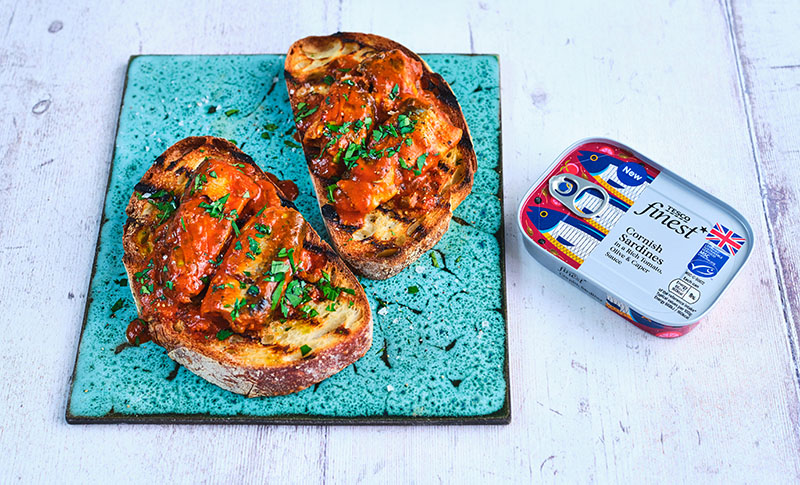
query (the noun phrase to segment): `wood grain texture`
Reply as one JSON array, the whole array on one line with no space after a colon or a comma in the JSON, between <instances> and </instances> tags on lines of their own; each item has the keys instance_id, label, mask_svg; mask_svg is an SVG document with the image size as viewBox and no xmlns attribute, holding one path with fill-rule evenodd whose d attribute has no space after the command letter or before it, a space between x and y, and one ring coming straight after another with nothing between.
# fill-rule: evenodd
<instances>
[{"instance_id":1,"label":"wood grain texture","mask_svg":"<svg viewBox=\"0 0 800 485\"><path fill-rule=\"evenodd\" d=\"M796 168L800 163L800 144L797 139L800 125L800 39L800 5L796 2L763 2L757 6L749 2L728 0L729 22L738 56L740 80L745 92L744 101L748 116L751 143L759 177L759 185L768 225L773 258L778 271L781 290L781 305L785 312L788 325L787 332L796 343L800 322L800 231L790 215L797 213L797 206L800 201L800 176ZM795 363L800 358L794 354Z\"/></svg>"},{"instance_id":2,"label":"wood grain texture","mask_svg":"<svg viewBox=\"0 0 800 485\"><path fill-rule=\"evenodd\" d=\"M162 2L157 7L136 3L5 2L0 9L0 120L0 299L6 307L0 330L7 341L0 362L0 452L0 482L43 482L58 476L83 482L103 480L192 482L236 475L247 483L388 481L393 482L739 482L796 483L800 478L799 393L791 317L797 322L797 248L787 215L798 196L797 178L791 171L797 148L799 89L797 63L797 6L791 2L700 2L681 0L644 6L633 0L602 6L588 0L568 3L408 2L386 6L379 2L280 3ZM418 51L499 53L501 69L512 411L512 424L498 427L67 426L64 411L94 252L127 58L136 53L282 53L296 38L341 30L376 32ZM750 262L708 319L690 334L672 342L655 339L632 327L534 262L524 251L513 220L520 197L558 153L576 139L593 135L617 138L734 205L750 220L758 239Z\"/></svg>"}]
</instances>

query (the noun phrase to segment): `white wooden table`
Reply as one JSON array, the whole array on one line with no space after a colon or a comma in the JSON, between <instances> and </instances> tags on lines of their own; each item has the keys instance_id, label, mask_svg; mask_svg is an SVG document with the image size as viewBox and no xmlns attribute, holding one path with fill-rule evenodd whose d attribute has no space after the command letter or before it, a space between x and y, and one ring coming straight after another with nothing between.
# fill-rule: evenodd
<instances>
[{"instance_id":1,"label":"white wooden table","mask_svg":"<svg viewBox=\"0 0 800 485\"><path fill-rule=\"evenodd\" d=\"M42 482L67 478L84 483L244 479L249 482L419 482L724 482L796 483L800 478L800 377L797 327L800 320L800 256L796 218L800 191L800 2L789 0L678 0L659 2L507 2L309 2L156 2L152 5L134 3L1 1L0 14L0 300L4 311L0 323L0 482ZM127 60L137 53L283 53L295 38L339 30L374 32L398 40L416 51L498 53L501 66L512 422L509 426L363 427L66 425L64 413L98 232ZM514 224L519 198L556 154L574 140L594 134L619 139L736 206L753 224L757 247L748 265L710 317L688 336L665 342L638 331L527 257Z\"/></svg>"}]
</instances>

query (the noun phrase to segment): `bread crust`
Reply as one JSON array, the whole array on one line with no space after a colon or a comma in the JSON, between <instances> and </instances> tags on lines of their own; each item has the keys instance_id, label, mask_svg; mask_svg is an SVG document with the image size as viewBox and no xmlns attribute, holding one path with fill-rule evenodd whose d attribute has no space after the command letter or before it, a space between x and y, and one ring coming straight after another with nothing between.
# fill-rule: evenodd
<instances>
[{"instance_id":1,"label":"bread crust","mask_svg":"<svg viewBox=\"0 0 800 485\"><path fill-rule=\"evenodd\" d=\"M326 64L324 54L335 53L338 45L341 52L357 49L377 51L399 50L423 65L422 84L435 93L451 123L462 130L462 136L457 145L459 165L460 169L453 176L453 183L449 188L449 197L438 206L417 219L405 220L400 214L389 214L382 206L375 210L391 218L391 222L405 231L401 238L380 241L370 237L363 239L354 238L360 228L340 224L334 208L327 201L327 192L324 180L317 176L309 169L318 203L334 247L355 272L370 279L386 279L398 273L434 246L447 231L453 212L471 191L477 164L471 136L461 109L448 83L415 53L397 42L373 34L341 32L326 36L311 36L296 41L289 49L285 63L286 81L291 103L294 110L301 101L297 93L299 86L310 76L303 70L313 68L311 75ZM306 158L309 163L313 156L308 147L303 146ZM322 53L322 57L310 60L309 54ZM327 62L336 58L334 54Z\"/></svg>"},{"instance_id":2,"label":"bread crust","mask_svg":"<svg viewBox=\"0 0 800 485\"><path fill-rule=\"evenodd\" d=\"M154 341L166 349L169 357L199 376L224 389L250 397L282 395L302 390L340 371L363 356L371 346L372 332L372 319L368 301L360 284L344 263L309 225L304 242L322 250L327 259L332 285L353 289L351 312L359 314L355 322L348 326L346 335L329 333L324 336L325 342L305 356L298 356L299 352L276 356L269 346L250 336L235 334L227 339L207 338L196 332L189 331L181 322L152 319L148 322L149 333ZM214 153L217 157L226 155L237 162L252 163L252 159L227 140L210 137L190 137L178 142L161 155L143 177L127 207L128 218L123 231L124 263L137 309L142 315L143 303L134 274L147 266L152 253L148 253L141 234L154 224L155 217L148 202L136 196L142 188L180 193L202 157L194 157L200 149L203 154ZM267 330L279 322L274 321L267 324Z\"/></svg>"}]
</instances>

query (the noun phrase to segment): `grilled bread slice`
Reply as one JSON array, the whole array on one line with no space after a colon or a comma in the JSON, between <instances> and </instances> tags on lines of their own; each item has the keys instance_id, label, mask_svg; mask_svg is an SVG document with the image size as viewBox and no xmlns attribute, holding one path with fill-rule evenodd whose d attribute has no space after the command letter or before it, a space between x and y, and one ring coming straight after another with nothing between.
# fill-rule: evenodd
<instances>
[{"instance_id":1,"label":"grilled bread slice","mask_svg":"<svg viewBox=\"0 0 800 485\"><path fill-rule=\"evenodd\" d=\"M453 211L470 193L477 163L469 131L459 105L447 82L412 51L389 39L364 33L337 33L329 36L304 38L291 45L285 63L285 75L299 138L302 144L322 215L334 246L341 256L358 273L371 279L384 279L395 275L436 244L448 229Z\"/></svg>"},{"instance_id":2,"label":"grilled bread slice","mask_svg":"<svg viewBox=\"0 0 800 485\"><path fill-rule=\"evenodd\" d=\"M292 206L297 187L260 170L252 159L226 140L210 137L189 137L175 144L158 158L136 186L126 210L128 217L123 233L124 262L139 315L128 334L129 340L150 338L167 350L169 357L201 377L225 389L250 397L279 395L297 392L334 374L363 356L371 345L372 323L368 301L356 277Z\"/></svg>"}]
</instances>

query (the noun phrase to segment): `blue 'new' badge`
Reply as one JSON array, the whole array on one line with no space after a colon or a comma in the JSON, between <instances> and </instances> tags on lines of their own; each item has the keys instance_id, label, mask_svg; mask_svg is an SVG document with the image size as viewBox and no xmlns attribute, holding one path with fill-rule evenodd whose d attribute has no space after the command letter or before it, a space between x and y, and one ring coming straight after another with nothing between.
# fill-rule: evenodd
<instances>
[{"instance_id":1,"label":"blue 'new' badge","mask_svg":"<svg viewBox=\"0 0 800 485\"><path fill-rule=\"evenodd\" d=\"M706 243L701 248L688 265L689 271L698 276L708 278L716 276L730 257L713 245Z\"/></svg>"}]
</instances>

